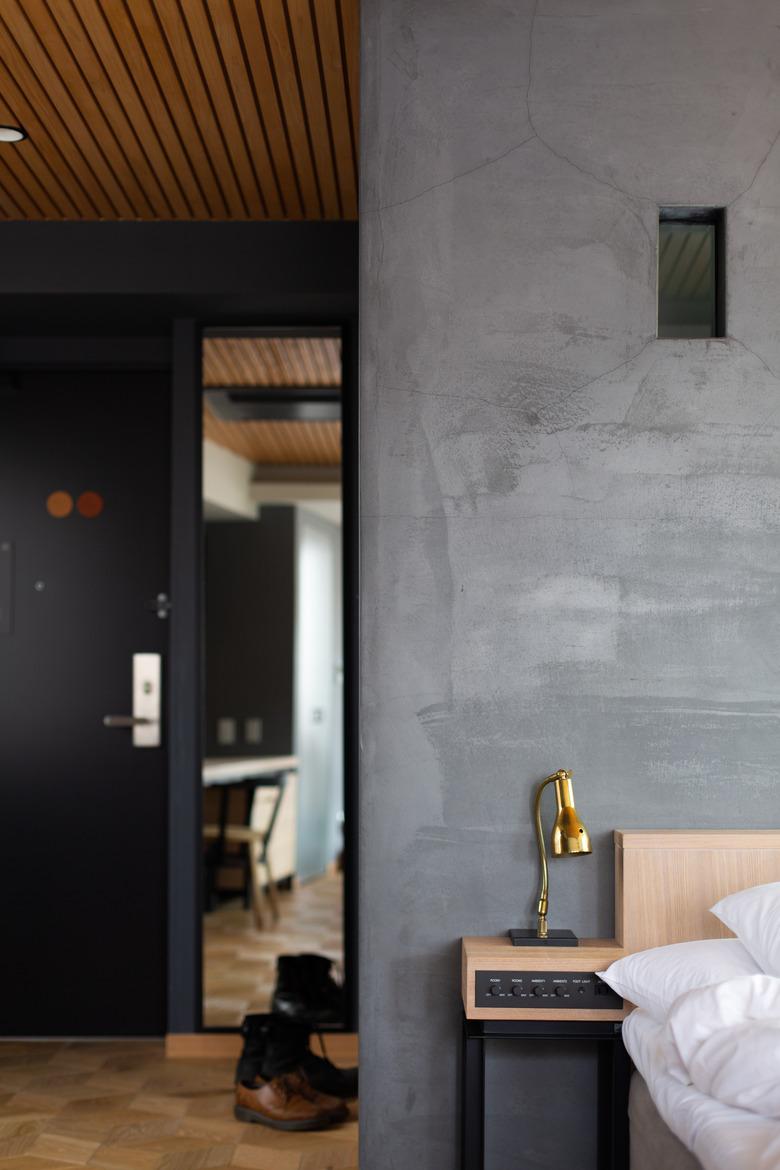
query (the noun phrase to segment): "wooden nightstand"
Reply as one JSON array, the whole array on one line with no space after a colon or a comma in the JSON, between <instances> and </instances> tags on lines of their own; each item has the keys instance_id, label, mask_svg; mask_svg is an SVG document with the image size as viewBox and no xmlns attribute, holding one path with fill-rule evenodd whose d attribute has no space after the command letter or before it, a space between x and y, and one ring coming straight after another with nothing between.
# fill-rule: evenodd
<instances>
[{"instance_id":1,"label":"wooden nightstand","mask_svg":"<svg viewBox=\"0 0 780 1170\"><path fill-rule=\"evenodd\" d=\"M614 940L581 940L576 947L514 947L506 937L467 937L462 940L462 996L466 1019L561 1021L621 1021L629 1010L595 975L596 971L603 970L626 953Z\"/></svg>"},{"instance_id":2,"label":"wooden nightstand","mask_svg":"<svg viewBox=\"0 0 780 1170\"><path fill-rule=\"evenodd\" d=\"M539 1044L556 1045L564 1061L573 1049L593 1052L597 1089L598 1170L625 1170L628 1165L627 1099L631 1065L621 1039L621 1021L631 1009L594 975L627 953L613 940L582 940L577 947L514 947L506 937L471 937L462 939L462 997L464 1010L462 1060L462 1170L483 1170L486 1149L485 1110L486 1063L493 1041L516 1041L519 1061ZM551 1100L552 1118L559 1106Z\"/></svg>"}]
</instances>

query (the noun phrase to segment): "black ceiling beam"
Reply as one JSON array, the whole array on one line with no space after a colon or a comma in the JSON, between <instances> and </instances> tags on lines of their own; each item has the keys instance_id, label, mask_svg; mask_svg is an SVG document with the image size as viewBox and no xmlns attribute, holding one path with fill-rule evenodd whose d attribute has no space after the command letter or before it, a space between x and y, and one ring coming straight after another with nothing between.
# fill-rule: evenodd
<instances>
[{"instance_id":1,"label":"black ceiling beam","mask_svg":"<svg viewBox=\"0 0 780 1170\"><path fill-rule=\"evenodd\" d=\"M254 325L210 327L203 330L203 338L234 339L312 339L329 338L340 339L342 331L338 326L322 326L301 324L285 326L258 326Z\"/></svg>"},{"instance_id":2,"label":"black ceiling beam","mask_svg":"<svg viewBox=\"0 0 780 1170\"><path fill-rule=\"evenodd\" d=\"M204 387L204 394L212 412L217 419L230 422L271 421L298 421L302 422L339 421L341 417L341 391L339 387L251 387Z\"/></svg>"},{"instance_id":3,"label":"black ceiling beam","mask_svg":"<svg viewBox=\"0 0 780 1170\"><path fill-rule=\"evenodd\" d=\"M170 368L172 361L172 345L168 337L98 337L73 335L60 337L0 337L0 368L7 369L51 368L58 369L108 369L127 366L134 369L162 370Z\"/></svg>"}]
</instances>

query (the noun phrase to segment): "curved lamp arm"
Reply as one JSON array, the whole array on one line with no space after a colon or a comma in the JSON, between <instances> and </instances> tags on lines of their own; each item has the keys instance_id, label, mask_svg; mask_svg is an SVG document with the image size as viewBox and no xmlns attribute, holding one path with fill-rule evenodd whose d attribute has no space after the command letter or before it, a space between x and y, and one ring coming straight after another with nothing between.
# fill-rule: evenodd
<instances>
[{"instance_id":1,"label":"curved lamp arm","mask_svg":"<svg viewBox=\"0 0 780 1170\"><path fill-rule=\"evenodd\" d=\"M561 772L559 771L548 776L537 788L534 808L537 842L541 868L541 883L537 908L537 938L548 938L547 914L548 908L548 894L549 880L548 867L541 816L541 802L543 791L549 784L553 783L561 777Z\"/></svg>"}]
</instances>

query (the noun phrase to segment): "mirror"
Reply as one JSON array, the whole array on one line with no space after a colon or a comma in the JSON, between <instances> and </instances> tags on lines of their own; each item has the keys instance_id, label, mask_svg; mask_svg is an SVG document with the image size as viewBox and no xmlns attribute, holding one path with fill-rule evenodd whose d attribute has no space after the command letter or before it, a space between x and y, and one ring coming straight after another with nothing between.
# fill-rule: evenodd
<instances>
[{"instance_id":1,"label":"mirror","mask_svg":"<svg viewBox=\"0 0 780 1170\"><path fill-rule=\"evenodd\" d=\"M294 1015L300 997L326 1028L343 1025L344 817L344 709L341 460L342 344L339 329L206 329L203 338L204 692L203 829L203 1023L206 1028L238 1028L246 1014L270 1011L275 994Z\"/></svg>"}]
</instances>

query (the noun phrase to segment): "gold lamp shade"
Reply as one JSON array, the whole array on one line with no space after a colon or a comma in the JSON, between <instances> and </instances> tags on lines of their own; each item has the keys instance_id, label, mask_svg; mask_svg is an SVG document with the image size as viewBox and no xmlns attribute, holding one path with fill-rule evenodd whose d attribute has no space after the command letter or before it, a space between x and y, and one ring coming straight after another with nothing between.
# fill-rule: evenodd
<instances>
[{"instance_id":1,"label":"gold lamp shade","mask_svg":"<svg viewBox=\"0 0 780 1170\"><path fill-rule=\"evenodd\" d=\"M535 825L541 872L541 882L537 908L537 930L523 929L513 929L508 932L513 945L543 945L547 944L571 946L577 945L577 938L571 930L549 931L547 923L549 878L544 836L541 815L541 800L544 789L553 783L555 789L557 809L551 835L551 850L554 857L585 855L592 853L590 837L575 808L571 780L572 773L562 769L546 777L538 786L535 797Z\"/></svg>"},{"instance_id":2,"label":"gold lamp shade","mask_svg":"<svg viewBox=\"0 0 780 1170\"><path fill-rule=\"evenodd\" d=\"M554 777L557 811L551 834L551 848L554 856L590 854L592 850L589 835L575 808L571 782L571 774L561 770Z\"/></svg>"}]
</instances>

